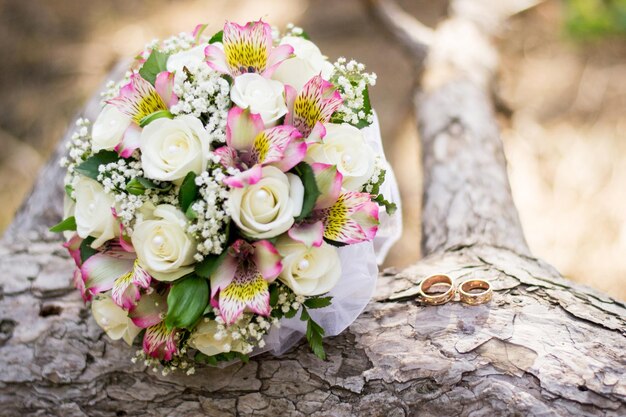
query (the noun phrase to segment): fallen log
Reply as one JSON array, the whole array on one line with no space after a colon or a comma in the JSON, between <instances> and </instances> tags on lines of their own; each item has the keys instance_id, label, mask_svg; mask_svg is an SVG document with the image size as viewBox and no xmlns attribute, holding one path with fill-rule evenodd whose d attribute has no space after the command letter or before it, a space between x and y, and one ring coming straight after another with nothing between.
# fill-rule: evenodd
<instances>
[{"instance_id":1,"label":"fallen log","mask_svg":"<svg viewBox=\"0 0 626 417\"><path fill-rule=\"evenodd\" d=\"M498 61L488 39L503 18L522 7L509 8L496 20L475 20L481 14L467 1L452 2L450 18L435 30L426 29L389 2L369 0L369 7L410 49L424 77L415 101L423 150L424 190L422 217L422 260L402 272L388 270L380 275L376 298L344 334L326 341L328 360L320 361L303 345L279 358L266 355L222 369L199 367L194 375L171 374L166 377L130 360L135 351L122 343L112 343L97 326L71 283L72 263L55 238L44 231L61 217L61 171L54 160L44 169L33 192L0 243L0 364L0 416L245 416L249 415L324 416L578 416L617 416L626 414L626 304L564 279L554 268L530 255L509 189L504 155L492 107L490 88ZM446 273L459 280L474 277L488 278L496 291L492 303L474 308L455 302L438 307L424 306L415 301L416 287L422 278L433 273ZM86 116L92 115L97 96L86 109Z\"/></svg>"}]
</instances>

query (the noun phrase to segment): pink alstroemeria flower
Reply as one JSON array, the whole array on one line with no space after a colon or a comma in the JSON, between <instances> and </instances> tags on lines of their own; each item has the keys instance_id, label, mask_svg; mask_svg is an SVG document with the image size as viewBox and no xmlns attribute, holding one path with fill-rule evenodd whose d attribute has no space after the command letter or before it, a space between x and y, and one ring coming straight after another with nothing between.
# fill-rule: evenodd
<instances>
[{"instance_id":1,"label":"pink alstroemeria flower","mask_svg":"<svg viewBox=\"0 0 626 417\"><path fill-rule=\"evenodd\" d=\"M320 246L324 238L336 242L346 244L353 244L371 240L375 237L378 229L379 219L379 212L378 205L371 201L371 195L367 193L353 192L343 192L341 188L342 176L335 165L316 163L312 166L321 195L317 199L315 207L309 221L295 225L287 232L291 238L308 246Z\"/></svg>"},{"instance_id":2,"label":"pink alstroemeria flower","mask_svg":"<svg viewBox=\"0 0 626 417\"><path fill-rule=\"evenodd\" d=\"M208 65L216 71L228 74L234 77L246 73L257 73L269 78L279 65L293 54L293 47L289 45L284 45L273 47L272 33L270 25L260 20L243 26L230 22L225 22L222 41L223 49L215 45L208 45L205 50Z\"/></svg>"},{"instance_id":3,"label":"pink alstroemeria flower","mask_svg":"<svg viewBox=\"0 0 626 417\"><path fill-rule=\"evenodd\" d=\"M141 297L140 288L148 289L152 278L139 264L133 254L122 250L118 245L116 249L98 253L87 259L80 267L81 274L83 279L85 292L92 295L112 290L112 298L115 303L126 310L132 308Z\"/></svg>"},{"instance_id":4,"label":"pink alstroemeria flower","mask_svg":"<svg viewBox=\"0 0 626 417\"><path fill-rule=\"evenodd\" d=\"M327 123L330 119L333 113L338 110L343 101L339 92L331 83L323 79L320 74L310 79L304 86L301 92L297 93L293 87L286 85L285 87L287 106L289 110L285 119L285 123L292 125L298 129L304 137L307 137L307 142L316 142L325 136L325 129L322 123Z\"/></svg>"},{"instance_id":5,"label":"pink alstroemeria flower","mask_svg":"<svg viewBox=\"0 0 626 417\"><path fill-rule=\"evenodd\" d=\"M133 122L125 132L121 143L117 145L115 149L122 157L127 158L139 147L139 139L141 132L139 124L143 118L155 112L166 110L178 102L178 97L173 93L174 81L174 74L170 72L164 71L157 75L154 87L138 73L133 73L130 78L130 82L122 87L118 96L107 101L107 103L115 106L123 113L130 117Z\"/></svg>"},{"instance_id":6,"label":"pink alstroemeria flower","mask_svg":"<svg viewBox=\"0 0 626 417\"><path fill-rule=\"evenodd\" d=\"M211 297L225 323L229 325L237 321L246 308L262 316L268 316L271 310L269 298L269 283L273 282L282 270L281 256L276 249L269 241L265 240L249 243L239 238L228 250L226 257L219 266L211 278Z\"/></svg>"},{"instance_id":7,"label":"pink alstroemeria flower","mask_svg":"<svg viewBox=\"0 0 626 417\"><path fill-rule=\"evenodd\" d=\"M82 298L85 303L92 300L92 294L86 290L85 281L81 272L81 267L82 263L80 247L83 240L78 234L75 234L67 241L63 245L68 251L75 263L76 267L74 271L72 281L76 289L79 290Z\"/></svg>"},{"instance_id":8,"label":"pink alstroemeria flower","mask_svg":"<svg viewBox=\"0 0 626 417\"><path fill-rule=\"evenodd\" d=\"M256 184L261 178L261 169L263 165L272 165L284 172L288 171L303 160L306 154L307 146L302 139L302 135L292 126L278 126L266 129L260 115L250 113L249 109L234 107L228 112L226 131L226 145L215 150L216 154L220 157L222 165L239 169L242 173L225 179L224 182L231 187L241 188L248 184Z\"/></svg>"},{"instance_id":9,"label":"pink alstroemeria flower","mask_svg":"<svg viewBox=\"0 0 626 417\"><path fill-rule=\"evenodd\" d=\"M142 297L137 304L130 309L129 316L135 325L146 330L143 341L143 350L149 356L162 360L169 361L178 350L176 342L177 329L168 329L163 320L164 317L167 312L167 298L166 293L160 293L152 291Z\"/></svg>"},{"instance_id":10,"label":"pink alstroemeria flower","mask_svg":"<svg viewBox=\"0 0 626 417\"><path fill-rule=\"evenodd\" d=\"M178 350L176 342L176 329L168 330L164 322L161 322L146 329L143 341L143 351L150 356L160 360L169 361Z\"/></svg>"}]
</instances>

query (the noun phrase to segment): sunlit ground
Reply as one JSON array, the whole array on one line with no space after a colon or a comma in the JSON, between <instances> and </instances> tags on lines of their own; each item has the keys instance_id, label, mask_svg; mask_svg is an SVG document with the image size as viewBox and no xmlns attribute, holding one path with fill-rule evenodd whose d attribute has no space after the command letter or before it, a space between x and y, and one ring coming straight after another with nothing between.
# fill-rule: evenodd
<instances>
[{"instance_id":1,"label":"sunlit ground","mask_svg":"<svg viewBox=\"0 0 626 417\"><path fill-rule=\"evenodd\" d=\"M0 145L0 230L7 226L38 172L80 105L97 87L117 60L132 55L151 39L191 29L201 20L217 31L226 19L243 21L260 17L280 26L290 21L302 25L331 60L341 55L357 59L379 75L379 82L371 94L380 117L388 156L394 164L404 198L405 236L389 256L388 265L405 266L419 258L419 215L421 188L418 141L410 103L413 82L410 64L398 47L366 16L358 0L194 1L100 1L60 0L43 2L0 1L0 91ZM513 20L499 43L502 54L501 95L514 111L512 120L505 122L504 136L514 194L530 246L536 254L552 263L568 276L626 300L626 288L621 285L626 268L626 162L625 113L626 89L626 41L607 39L591 45L574 44L562 35L560 2L552 1ZM433 24L445 11L444 1L403 1L428 24Z\"/></svg>"}]
</instances>

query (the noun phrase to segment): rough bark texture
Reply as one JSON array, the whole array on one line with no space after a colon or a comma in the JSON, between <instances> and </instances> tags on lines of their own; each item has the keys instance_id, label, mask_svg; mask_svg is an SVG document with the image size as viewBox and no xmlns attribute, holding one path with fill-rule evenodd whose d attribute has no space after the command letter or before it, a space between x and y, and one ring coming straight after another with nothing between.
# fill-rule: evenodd
<instances>
[{"instance_id":1,"label":"rough bark texture","mask_svg":"<svg viewBox=\"0 0 626 417\"><path fill-rule=\"evenodd\" d=\"M70 283L72 264L56 239L40 231L43 225L55 222L45 213L59 213L61 192L53 191L62 176L52 165L0 247L0 359L0 415L107 416L246 416L250 415L329 416L551 416L626 415L626 305L564 279L550 266L530 256L509 191L505 161L487 90L493 67L473 77L440 77L442 65L453 68L449 60L430 57L425 73L425 89L417 98L424 159L423 261L402 272L389 271L381 275L376 299L345 333L327 341L328 361L317 360L304 345L279 358L264 356L223 369L201 368L193 376L173 375L165 377L130 361L135 349L109 340L99 329ZM496 291L491 304L472 308L454 302L434 308L415 303L415 287L421 278L434 272L447 273L457 279L480 277L490 279ZM453 36L451 23L434 32L433 49L442 36ZM474 26L474 34L483 33Z\"/></svg>"}]
</instances>

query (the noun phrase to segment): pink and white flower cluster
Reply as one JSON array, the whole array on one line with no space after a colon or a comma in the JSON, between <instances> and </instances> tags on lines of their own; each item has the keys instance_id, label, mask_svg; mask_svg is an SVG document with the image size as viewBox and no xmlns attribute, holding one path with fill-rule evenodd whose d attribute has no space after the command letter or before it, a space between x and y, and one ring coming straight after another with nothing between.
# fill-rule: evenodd
<instances>
[{"instance_id":1,"label":"pink and white flower cluster","mask_svg":"<svg viewBox=\"0 0 626 417\"><path fill-rule=\"evenodd\" d=\"M145 49L123 81L112 85L91 131L83 127L70 146L66 184L66 219L53 228L67 236L66 246L77 265L73 279L85 302L91 302L93 316L110 337L131 343L143 332L143 358L159 361L169 369L185 367L192 351L197 351L195 359L213 363L247 355L264 344L263 337L275 323L300 311L302 320L311 320L305 310L330 305L329 293L342 277L337 247L371 241L377 233L379 213L386 202L377 191L384 178L377 166L377 155L365 139L361 129L371 115L369 97L348 123L341 118L357 88L362 97L374 76L362 72L362 64L346 78L345 65L340 73L299 30L277 37L267 23L258 21L240 25L228 21L222 30L211 37L204 36L204 27ZM322 329L313 322L309 342L320 357Z\"/></svg>"}]
</instances>

